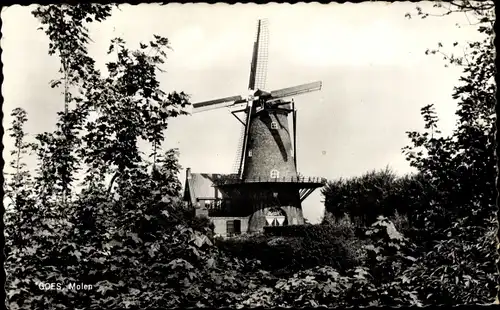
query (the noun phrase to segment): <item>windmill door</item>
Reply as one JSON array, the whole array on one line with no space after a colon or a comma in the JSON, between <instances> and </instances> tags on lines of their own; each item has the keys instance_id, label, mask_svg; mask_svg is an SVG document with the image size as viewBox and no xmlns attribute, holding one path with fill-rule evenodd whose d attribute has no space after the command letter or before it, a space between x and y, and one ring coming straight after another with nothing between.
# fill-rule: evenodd
<instances>
[{"instance_id":1,"label":"windmill door","mask_svg":"<svg viewBox=\"0 0 500 310\"><path fill-rule=\"evenodd\" d=\"M266 222L267 226L282 226L287 224L285 212L280 208L272 208L265 214Z\"/></svg>"}]
</instances>

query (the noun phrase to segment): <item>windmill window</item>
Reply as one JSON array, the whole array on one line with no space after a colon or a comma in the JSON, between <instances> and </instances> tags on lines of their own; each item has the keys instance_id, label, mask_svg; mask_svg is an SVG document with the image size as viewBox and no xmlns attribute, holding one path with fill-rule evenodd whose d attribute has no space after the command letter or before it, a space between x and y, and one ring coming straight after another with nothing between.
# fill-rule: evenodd
<instances>
[{"instance_id":1,"label":"windmill window","mask_svg":"<svg viewBox=\"0 0 500 310\"><path fill-rule=\"evenodd\" d=\"M228 236L239 234L241 233L241 221L239 220L230 220L226 221L226 232Z\"/></svg>"},{"instance_id":2,"label":"windmill window","mask_svg":"<svg viewBox=\"0 0 500 310\"><path fill-rule=\"evenodd\" d=\"M277 122L273 121L272 123L271 121L271 129L278 129L278 125Z\"/></svg>"},{"instance_id":3,"label":"windmill window","mask_svg":"<svg viewBox=\"0 0 500 310\"><path fill-rule=\"evenodd\" d=\"M275 169L273 169L272 171L271 169L270 177L273 178L279 178L279 171Z\"/></svg>"},{"instance_id":4,"label":"windmill window","mask_svg":"<svg viewBox=\"0 0 500 310\"><path fill-rule=\"evenodd\" d=\"M252 157L252 150L249 150L248 155L248 157Z\"/></svg>"}]
</instances>

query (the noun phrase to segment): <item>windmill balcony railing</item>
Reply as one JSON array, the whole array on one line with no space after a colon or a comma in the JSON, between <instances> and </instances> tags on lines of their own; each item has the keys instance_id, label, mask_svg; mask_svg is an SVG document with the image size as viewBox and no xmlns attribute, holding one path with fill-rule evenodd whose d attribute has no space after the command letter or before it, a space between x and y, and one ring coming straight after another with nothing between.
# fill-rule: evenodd
<instances>
[{"instance_id":1,"label":"windmill balcony railing","mask_svg":"<svg viewBox=\"0 0 500 310\"><path fill-rule=\"evenodd\" d=\"M309 183L324 184L327 182L326 178L318 177L293 176L273 178L269 177L264 177L248 178L242 179L237 176L233 176L229 177L222 177L215 180L214 181L217 185L221 185L243 183L303 183Z\"/></svg>"}]
</instances>

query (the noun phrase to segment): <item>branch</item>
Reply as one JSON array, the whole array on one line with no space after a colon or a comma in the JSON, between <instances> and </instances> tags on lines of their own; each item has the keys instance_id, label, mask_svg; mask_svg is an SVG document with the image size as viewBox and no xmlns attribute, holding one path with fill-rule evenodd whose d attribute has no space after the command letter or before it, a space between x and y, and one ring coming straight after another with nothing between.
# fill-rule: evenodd
<instances>
[{"instance_id":1,"label":"branch","mask_svg":"<svg viewBox=\"0 0 500 310\"><path fill-rule=\"evenodd\" d=\"M108 199L111 192L113 185L116 179L120 173L117 171L113 176L108 187L107 193L107 197Z\"/></svg>"},{"instance_id":2,"label":"branch","mask_svg":"<svg viewBox=\"0 0 500 310\"><path fill-rule=\"evenodd\" d=\"M469 1L451 1L449 5L457 7L460 10L475 10L473 11L489 10L494 8L494 2L487 1L483 1L476 7ZM462 4L465 3L467 4Z\"/></svg>"},{"instance_id":3,"label":"branch","mask_svg":"<svg viewBox=\"0 0 500 310\"><path fill-rule=\"evenodd\" d=\"M482 16L486 14L494 8L494 2L490 1L484 1L477 5L478 6L473 5L471 1L462 0L460 1L453 1L449 2L448 1L449 5L446 9L441 3L443 1L439 1L439 4L434 6L445 10L444 13L436 13L434 14L426 12L423 12L421 8L417 6L417 14L424 18L431 16L432 17L441 17L449 15L455 13L464 13L468 21L469 25L477 25L483 22L473 23L471 22L466 12L472 12L478 16ZM408 13L406 16L412 17Z\"/></svg>"}]
</instances>

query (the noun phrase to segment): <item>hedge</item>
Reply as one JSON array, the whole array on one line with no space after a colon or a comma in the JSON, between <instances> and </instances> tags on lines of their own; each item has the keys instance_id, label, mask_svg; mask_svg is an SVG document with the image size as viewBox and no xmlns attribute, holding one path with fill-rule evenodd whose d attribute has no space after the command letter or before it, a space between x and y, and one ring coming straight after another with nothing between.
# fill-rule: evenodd
<instances>
[{"instance_id":1,"label":"hedge","mask_svg":"<svg viewBox=\"0 0 500 310\"><path fill-rule=\"evenodd\" d=\"M363 244L366 243L355 236L352 227L329 225L293 225L295 226L266 227L263 235L223 239L216 240L216 244L220 249L237 257L253 258L262 261L262 268L274 272L293 272L317 266L327 265L344 270L351 268L364 259Z\"/></svg>"},{"instance_id":2,"label":"hedge","mask_svg":"<svg viewBox=\"0 0 500 310\"><path fill-rule=\"evenodd\" d=\"M324 224L322 225L302 225L280 226L268 226L264 227L264 235L269 237L273 236L278 237L291 237L289 238L298 237L308 239L322 240L323 238L329 239L333 237L344 238L354 237L354 232L353 228L349 227L341 227L329 224Z\"/></svg>"}]
</instances>

